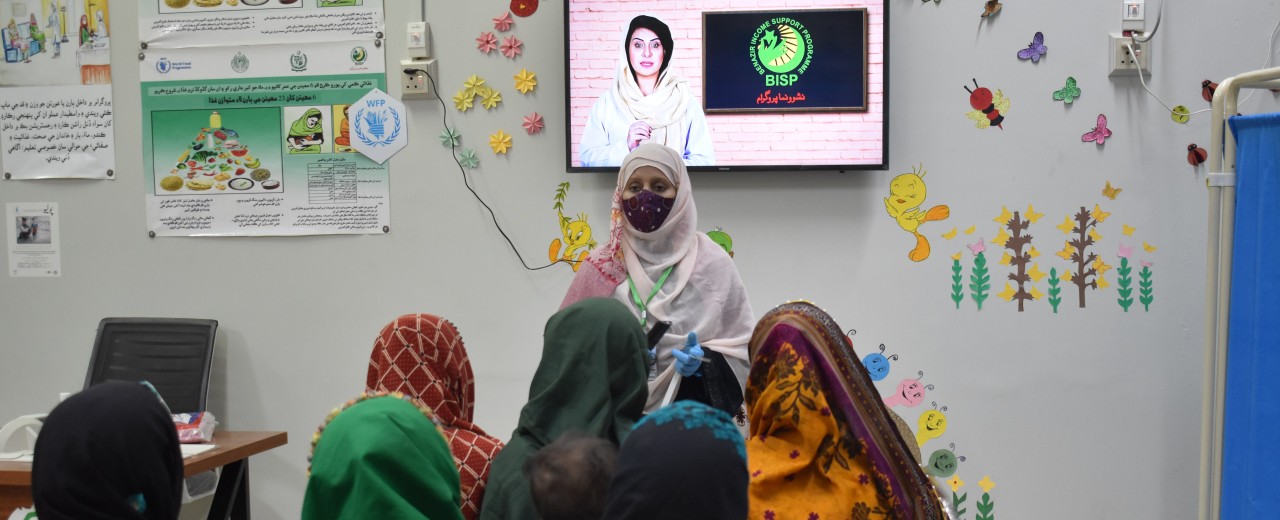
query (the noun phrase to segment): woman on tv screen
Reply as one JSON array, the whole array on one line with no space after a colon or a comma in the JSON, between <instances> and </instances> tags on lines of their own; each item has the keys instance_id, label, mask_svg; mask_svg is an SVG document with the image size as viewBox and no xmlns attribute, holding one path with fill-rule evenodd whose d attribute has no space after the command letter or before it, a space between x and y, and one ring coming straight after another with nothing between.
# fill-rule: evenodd
<instances>
[{"instance_id":1,"label":"woman on tv screen","mask_svg":"<svg viewBox=\"0 0 1280 520\"><path fill-rule=\"evenodd\" d=\"M701 106L690 90L688 82L669 69L674 44L669 26L652 16L641 15L633 18L624 36L623 56L612 89L600 96L591 109L582 137L580 159L583 166L619 166L626 155L643 142L649 141L667 146L680 152L687 165L694 166L714 165L715 159L712 141Z\"/></svg>"}]
</instances>

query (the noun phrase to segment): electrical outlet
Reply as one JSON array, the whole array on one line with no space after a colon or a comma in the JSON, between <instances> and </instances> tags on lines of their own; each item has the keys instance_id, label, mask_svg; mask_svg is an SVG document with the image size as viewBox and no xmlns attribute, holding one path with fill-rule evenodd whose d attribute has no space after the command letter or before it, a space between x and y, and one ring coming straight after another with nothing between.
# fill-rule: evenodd
<instances>
[{"instance_id":1,"label":"electrical outlet","mask_svg":"<svg viewBox=\"0 0 1280 520\"><path fill-rule=\"evenodd\" d=\"M407 100L416 99L435 99L439 94L432 89L432 82L427 75L434 79L436 86L440 83L436 59L408 59L401 61L400 77L401 81L401 99Z\"/></svg>"},{"instance_id":2,"label":"electrical outlet","mask_svg":"<svg viewBox=\"0 0 1280 520\"><path fill-rule=\"evenodd\" d=\"M1110 76L1138 75L1140 67L1143 74L1150 74L1150 42L1137 42L1132 37L1112 32L1109 36L1109 52Z\"/></svg>"}]
</instances>

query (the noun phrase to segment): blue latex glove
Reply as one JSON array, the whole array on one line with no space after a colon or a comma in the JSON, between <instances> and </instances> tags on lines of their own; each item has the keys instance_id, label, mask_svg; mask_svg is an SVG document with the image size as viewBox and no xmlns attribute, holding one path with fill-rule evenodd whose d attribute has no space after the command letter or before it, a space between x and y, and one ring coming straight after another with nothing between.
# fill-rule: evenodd
<instances>
[{"instance_id":1,"label":"blue latex glove","mask_svg":"<svg viewBox=\"0 0 1280 520\"><path fill-rule=\"evenodd\" d=\"M704 351L698 342L696 332L690 332L687 337L686 346L680 350L673 350L672 353L676 361L676 370L682 377L688 377L694 374L700 368Z\"/></svg>"}]
</instances>

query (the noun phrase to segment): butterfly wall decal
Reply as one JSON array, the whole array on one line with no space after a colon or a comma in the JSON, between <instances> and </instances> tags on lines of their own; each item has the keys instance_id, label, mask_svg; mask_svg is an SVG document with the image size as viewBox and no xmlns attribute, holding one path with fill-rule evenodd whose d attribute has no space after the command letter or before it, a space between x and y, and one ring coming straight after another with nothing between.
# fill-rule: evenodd
<instances>
[{"instance_id":1,"label":"butterfly wall decal","mask_svg":"<svg viewBox=\"0 0 1280 520\"><path fill-rule=\"evenodd\" d=\"M1074 99L1080 96L1082 92L1078 86L1074 77L1068 77L1063 88L1053 92L1052 98L1057 101L1062 101L1068 104L1072 103Z\"/></svg>"},{"instance_id":2,"label":"butterfly wall decal","mask_svg":"<svg viewBox=\"0 0 1280 520\"><path fill-rule=\"evenodd\" d=\"M1205 162L1208 157L1208 151L1194 143L1190 143L1187 148L1188 152L1187 159L1192 166L1197 166Z\"/></svg>"},{"instance_id":3,"label":"butterfly wall decal","mask_svg":"<svg viewBox=\"0 0 1280 520\"><path fill-rule=\"evenodd\" d=\"M1097 121L1097 126L1092 130L1082 135L1082 142L1094 142L1099 145L1105 144L1105 140L1112 135L1112 131L1107 128L1107 117L1103 114L1099 114Z\"/></svg>"},{"instance_id":4,"label":"butterfly wall decal","mask_svg":"<svg viewBox=\"0 0 1280 520\"><path fill-rule=\"evenodd\" d=\"M1027 48L1018 51L1017 55L1019 59L1024 60L1030 59L1034 63L1038 63L1042 56L1047 53L1047 46L1044 45L1044 36L1042 32L1036 32L1033 37L1032 41Z\"/></svg>"},{"instance_id":5,"label":"butterfly wall decal","mask_svg":"<svg viewBox=\"0 0 1280 520\"><path fill-rule=\"evenodd\" d=\"M984 11L981 17L985 18L996 15L1002 8L1002 3L996 0L989 0L985 2Z\"/></svg>"},{"instance_id":6,"label":"butterfly wall decal","mask_svg":"<svg viewBox=\"0 0 1280 520\"><path fill-rule=\"evenodd\" d=\"M1118 195L1122 190L1122 188L1114 187L1112 185L1108 180L1105 186L1102 191L1102 194L1106 197L1111 200L1115 200Z\"/></svg>"}]
</instances>

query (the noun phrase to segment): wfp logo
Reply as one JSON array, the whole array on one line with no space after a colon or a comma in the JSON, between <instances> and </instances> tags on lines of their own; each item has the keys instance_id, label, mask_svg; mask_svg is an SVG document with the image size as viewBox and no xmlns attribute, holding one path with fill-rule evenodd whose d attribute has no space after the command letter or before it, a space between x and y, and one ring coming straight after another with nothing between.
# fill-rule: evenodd
<instances>
[{"instance_id":1,"label":"wfp logo","mask_svg":"<svg viewBox=\"0 0 1280 520\"><path fill-rule=\"evenodd\" d=\"M162 57L156 62L155 67L157 71L162 74L168 74L172 68L171 64L167 58Z\"/></svg>"},{"instance_id":2,"label":"wfp logo","mask_svg":"<svg viewBox=\"0 0 1280 520\"><path fill-rule=\"evenodd\" d=\"M778 17L762 24L755 31L751 39L749 53L756 71L764 77L766 86L783 86L794 85L809 66L813 55L813 43L811 34L799 21L785 17Z\"/></svg>"},{"instance_id":3,"label":"wfp logo","mask_svg":"<svg viewBox=\"0 0 1280 520\"><path fill-rule=\"evenodd\" d=\"M367 102L368 107L360 109L355 115L354 123L357 138L365 145L373 147L386 146L392 144L400 134L401 128L400 113L396 110L385 105L385 100L372 100Z\"/></svg>"}]
</instances>

